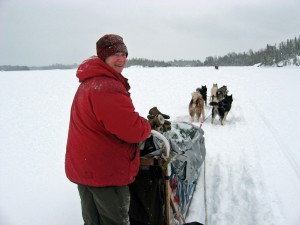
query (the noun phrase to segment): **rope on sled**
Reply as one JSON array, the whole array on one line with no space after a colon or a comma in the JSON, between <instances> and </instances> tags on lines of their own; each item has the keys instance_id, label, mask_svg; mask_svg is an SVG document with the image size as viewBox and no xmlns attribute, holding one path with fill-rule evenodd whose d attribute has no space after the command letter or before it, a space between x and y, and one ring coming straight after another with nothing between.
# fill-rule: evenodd
<instances>
[{"instance_id":1,"label":"rope on sled","mask_svg":"<svg viewBox=\"0 0 300 225\"><path fill-rule=\"evenodd\" d=\"M207 210L207 200L206 195L207 197L206 190L206 158L205 156L204 163L204 202L205 218L205 225L208 225ZM202 126L203 122L213 113L211 113L203 120L204 121L200 123L200 128L202 128Z\"/></svg>"},{"instance_id":2,"label":"rope on sled","mask_svg":"<svg viewBox=\"0 0 300 225\"><path fill-rule=\"evenodd\" d=\"M204 200L205 216L205 225L208 225L207 212L207 202L206 195L207 197L206 192L206 158L204 161Z\"/></svg>"}]
</instances>

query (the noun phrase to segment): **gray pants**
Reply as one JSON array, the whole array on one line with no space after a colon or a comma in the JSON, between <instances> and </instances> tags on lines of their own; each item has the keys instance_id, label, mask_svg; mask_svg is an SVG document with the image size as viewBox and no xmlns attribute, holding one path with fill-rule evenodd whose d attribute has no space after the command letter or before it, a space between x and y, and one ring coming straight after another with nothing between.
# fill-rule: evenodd
<instances>
[{"instance_id":1,"label":"gray pants","mask_svg":"<svg viewBox=\"0 0 300 225\"><path fill-rule=\"evenodd\" d=\"M78 185L78 188L81 200L82 214L84 222L84 225L129 225L129 215L128 215L130 199L130 195L128 186L99 187L91 187L83 185Z\"/></svg>"}]
</instances>

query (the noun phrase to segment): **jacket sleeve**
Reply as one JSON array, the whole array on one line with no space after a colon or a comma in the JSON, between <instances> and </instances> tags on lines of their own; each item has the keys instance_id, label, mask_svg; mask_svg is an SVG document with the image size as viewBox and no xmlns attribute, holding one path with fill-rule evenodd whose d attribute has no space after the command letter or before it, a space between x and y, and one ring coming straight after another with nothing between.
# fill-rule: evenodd
<instances>
[{"instance_id":1,"label":"jacket sleeve","mask_svg":"<svg viewBox=\"0 0 300 225\"><path fill-rule=\"evenodd\" d=\"M123 91L118 91L114 92L108 92L96 93L93 99L93 110L99 123L102 123L106 130L120 139L128 143L138 143L145 140L149 136L151 131L151 127L147 120L139 115L135 110L131 99L129 95Z\"/></svg>"}]
</instances>

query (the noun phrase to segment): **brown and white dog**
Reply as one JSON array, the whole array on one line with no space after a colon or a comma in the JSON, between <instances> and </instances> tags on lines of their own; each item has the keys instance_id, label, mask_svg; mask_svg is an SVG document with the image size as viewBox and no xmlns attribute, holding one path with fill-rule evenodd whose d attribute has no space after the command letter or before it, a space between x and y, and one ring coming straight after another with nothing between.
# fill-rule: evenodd
<instances>
[{"instance_id":1,"label":"brown and white dog","mask_svg":"<svg viewBox=\"0 0 300 225\"><path fill-rule=\"evenodd\" d=\"M197 91L196 91L192 93L192 98L189 104L189 113L191 118L191 122L199 122L201 116L202 114L201 122L203 122L205 117L204 105L204 101L202 95Z\"/></svg>"}]
</instances>

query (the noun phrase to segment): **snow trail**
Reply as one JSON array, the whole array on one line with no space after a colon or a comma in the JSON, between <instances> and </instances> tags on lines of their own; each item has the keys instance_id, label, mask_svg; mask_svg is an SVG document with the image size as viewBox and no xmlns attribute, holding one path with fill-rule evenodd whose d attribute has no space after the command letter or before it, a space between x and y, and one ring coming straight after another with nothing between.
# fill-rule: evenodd
<instances>
[{"instance_id":1,"label":"snow trail","mask_svg":"<svg viewBox=\"0 0 300 225\"><path fill-rule=\"evenodd\" d=\"M300 142L298 136L300 132L300 117L294 114L300 109L293 96L297 96L300 82L299 67L283 68L229 67L220 67L218 71L211 67L189 68L138 68L132 67L124 70L124 76L128 78L132 88L130 92L137 111L146 118L150 108L157 106L160 111L171 116L171 121L189 121L188 106L193 91L202 85L207 85L208 95L212 84L227 85L229 93L233 95L232 109L222 127L217 117L213 125L210 121L210 107L206 107L206 120L203 124L207 156L206 161L207 216L209 225L250 225L254 224L265 225L300 225ZM82 225L79 196L75 185L67 180L64 171L64 158L71 102L78 85L74 70L56 70L54 71L30 71L0 72L0 178L4 182L0 182L0 224L11 225L28 225L32 224L55 225ZM204 214L203 175L198 182L186 221L195 221L204 222ZM14 216L17 210L19 216Z\"/></svg>"}]
</instances>

